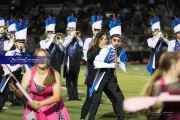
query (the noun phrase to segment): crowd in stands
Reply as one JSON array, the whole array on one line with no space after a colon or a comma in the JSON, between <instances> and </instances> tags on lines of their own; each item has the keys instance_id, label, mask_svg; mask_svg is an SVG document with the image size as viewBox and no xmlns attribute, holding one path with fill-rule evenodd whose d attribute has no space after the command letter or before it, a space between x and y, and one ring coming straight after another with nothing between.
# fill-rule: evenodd
<instances>
[{"instance_id":1,"label":"crowd in stands","mask_svg":"<svg viewBox=\"0 0 180 120\"><path fill-rule=\"evenodd\" d=\"M168 12L164 4L163 5L164 0L156 0L158 1L152 0L137 1L129 0L106 0L106 3L102 0L77 0L75 1L71 0L61 1L55 0L51 1L47 0L25 0L27 1L19 0L12 0L9 4L9 13L16 14L20 11L24 13L28 19L28 35L43 35L45 30L45 18L48 13L52 13L56 18L57 23L56 26L56 32L61 32L66 34L66 30L67 18L73 10L75 12L75 16L78 18L77 29L81 31L82 36L83 40L89 36L91 36L91 18L92 14L95 9L102 9L103 18L103 31L108 33L109 29L108 23L109 21L109 16L115 11L120 17L122 30L123 46L129 50L133 50L137 49L137 45L143 47L139 47L139 51L147 47L146 39L151 35L151 30L150 26L149 21L153 14L156 13L160 17L162 30L165 34L166 32L170 38L173 37L173 31L171 23L171 16Z\"/></svg>"}]
</instances>

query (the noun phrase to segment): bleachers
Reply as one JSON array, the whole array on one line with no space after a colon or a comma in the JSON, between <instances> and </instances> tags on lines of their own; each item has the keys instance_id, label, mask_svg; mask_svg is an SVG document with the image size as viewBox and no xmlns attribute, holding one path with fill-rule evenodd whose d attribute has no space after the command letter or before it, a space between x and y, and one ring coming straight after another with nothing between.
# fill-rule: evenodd
<instances>
[{"instance_id":1,"label":"bleachers","mask_svg":"<svg viewBox=\"0 0 180 120\"><path fill-rule=\"evenodd\" d=\"M118 5L120 5L117 11L120 15L120 18L122 22L122 37L123 41L122 46L128 51L143 51L141 50L148 51L147 41L146 43L147 38L151 36L151 32L149 22L152 13L151 12L153 11L158 13L159 8L157 7L156 9L157 4L156 3L154 8L150 10L150 9L147 2L147 4L143 3L137 4L138 3L134 1L131 1L131 4L124 4L124 7L119 1ZM32 29L36 29L37 32L35 33L28 32L28 35L36 35L43 36L44 32L44 28L40 29L38 28L44 25L44 17L47 12L50 11L55 15L57 19L58 19L56 28L59 28L56 30L62 30L56 32L61 32L65 33L66 21L67 16L70 14L70 10L76 11L75 12L77 16L78 14L78 26L81 32L82 32L82 36L83 40L88 37L92 36L91 29L91 19L90 19L94 8L98 6L96 5L89 5L91 4L81 6L81 7L73 3L65 3L64 1L64 5L62 2L58 4L42 4L43 8L44 6L45 11L35 14L34 15L36 16L31 17L29 21L29 25L28 27L32 32ZM171 29L172 29L172 26L170 22L170 18L168 17L172 16L172 10L170 10L169 5L170 7L172 3L168 3L168 2L172 0L165 0L164 2L160 4L162 8L163 5L166 5L168 15L169 16L162 16L167 14L160 14L163 20L162 21L162 30L166 32L164 28L164 24L166 24L166 28ZM112 5L107 6L107 4L101 3L102 7L104 7L103 10L104 15L103 22L103 31L107 33L108 34L109 33L108 20L109 15L112 14ZM8 13L9 7L8 5L0 5L0 9L2 15ZM30 12L25 15L31 16L29 14L33 15L33 11L28 11ZM164 23L164 17L166 17L167 22L169 23ZM168 35L170 38L174 36L172 33ZM135 12L136 16L138 12L140 12L140 15L135 17ZM107 10L105 9L109 7ZM169 6L167 6L167 3ZM32 8L35 9L37 8ZM42 31L37 31L40 30Z\"/></svg>"},{"instance_id":2,"label":"bleachers","mask_svg":"<svg viewBox=\"0 0 180 120\"><path fill-rule=\"evenodd\" d=\"M46 11L51 11L55 14L59 14L59 11L62 9L63 5L61 4L57 4L55 5L42 5L44 6Z\"/></svg>"},{"instance_id":3,"label":"bleachers","mask_svg":"<svg viewBox=\"0 0 180 120\"><path fill-rule=\"evenodd\" d=\"M0 5L0 15L3 15L8 14L9 10L9 6L7 5Z\"/></svg>"}]
</instances>

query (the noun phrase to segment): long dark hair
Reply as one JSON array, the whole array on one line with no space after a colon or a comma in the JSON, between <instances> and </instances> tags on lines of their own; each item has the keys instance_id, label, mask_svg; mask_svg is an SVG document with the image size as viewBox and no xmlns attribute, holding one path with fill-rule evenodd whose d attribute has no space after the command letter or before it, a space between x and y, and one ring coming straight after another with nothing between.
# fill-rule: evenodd
<instances>
[{"instance_id":1,"label":"long dark hair","mask_svg":"<svg viewBox=\"0 0 180 120\"><path fill-rule=\"evenodd\" d=\"M43 83L44 86L47 86L52 85L56 83L55 72L53 68L48 64L50 63L47 63L47 69L49 70L48 73L48 74ZM43 52L44 52L49 60L50 60L50 57L48 52L44 49L39 48L39 50L38 48L34 54L34 56L37 56L38 53L42 51Z\"/></svg>"},{"instance_id":2,"label":"long dark hair","mask_svg":"<svg viewBox=\"0 0 180 120\"><path fill-rule=\"evenodd\" d=\"M100 31L100 32L97 33L95 37L94 42L91 44L90 49L97 49L99 46L100 39L101 41L103 39L103 35L107 35L105 33Z\"/></svg>"}]
</instances>

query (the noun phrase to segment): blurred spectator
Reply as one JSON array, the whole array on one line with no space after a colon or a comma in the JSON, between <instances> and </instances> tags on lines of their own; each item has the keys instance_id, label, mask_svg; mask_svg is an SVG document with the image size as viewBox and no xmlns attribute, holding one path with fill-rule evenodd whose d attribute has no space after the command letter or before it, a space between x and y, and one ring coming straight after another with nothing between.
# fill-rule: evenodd
<instances>
[{"instance_id":1,"label":"blurred spectator","mask_svg":"<svg viewBox=\"0 0 180 120\"><path fill-rule=\"evenodd\" d=\"M128 0L119 0L121 1L113 0L108 0L105 2L102 0L76 0L76 4L72 4L72 0L61 1L57 0L52 1L46 0L12 0L9 4L9 13L16 14L23 11L28 18L28 25L29 23L28 30L28 35L39 35L39 36L43 35L45 30L44 25L45 16L47 12L52 11L57 20L56 32L61 32L65 34L66 32L66 22L67 14L70 14L72 10L75 12L77 17L80 18L78 22L78 30L80 30L82 34L82 40L91 34L90 28L91 26L91 22L90 18L92 14L94 9L101 8L104 15L103 28L104 31L108 33L108 23L109 13L113 11L117 12L121 17L123 33L128 36L121 36L132 43L136 43L139 42L129 38L129 34L133 34L138 37L137 41L139 38L148 38L149 35L151 35L149 28L149 23L147 22L151 18L154 13L159 14L160 18L163 17L162 30L170 36L168 37L173 37L171 25L169 16L167 10L164 5L164 1L162 0L155 1L155 0L136 1ZM131 47L128 42L124 48L130 49Z\"/></svg>"}]
</instances>

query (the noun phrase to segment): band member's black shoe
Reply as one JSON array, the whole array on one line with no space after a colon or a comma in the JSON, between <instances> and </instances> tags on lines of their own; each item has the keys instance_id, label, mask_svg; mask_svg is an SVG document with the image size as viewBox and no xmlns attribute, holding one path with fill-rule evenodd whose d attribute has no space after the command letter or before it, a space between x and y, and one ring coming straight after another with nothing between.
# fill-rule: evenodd
<instances>
[{"instance_id":1,"label":"band member's black shoe","mask_svg":"<svg viewBox=\"0 0 180 120\"><path fill-rule=\"evenodd\" d=\"M81 98L75 97L73 97L73 100L77 100L81 101Z\"/></svg>"},{"instance_id":2,"label":"band member's black shoe","mask_svg":"<svg viewBox=\"0 0 180 120\"><path fill-rule=\"evenodd\" d=\"M11 107L16 106L23 106L23 105L20 101L16 101L12 103L10 103L10 105Z\"/></svg>"},{"instance_id":3,"label":"band member's black shoe","mask_svg":"<svg viewBox=\"0 0 180 120\"><path fill-rule=\"evenodd\" d=\"M70 101L73 100L72 97L68 97L67 96L66 101Z\"/></svg>"}]
</instances>

